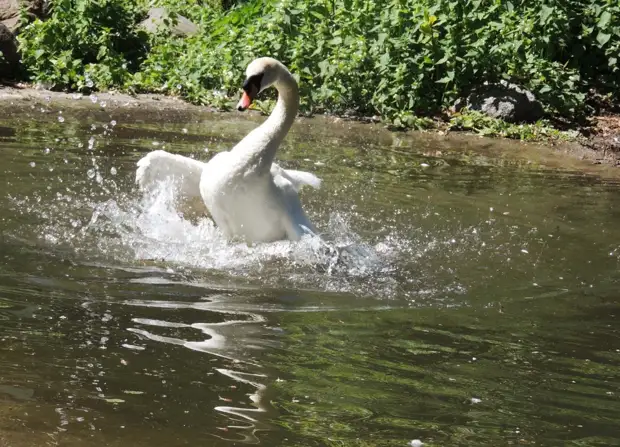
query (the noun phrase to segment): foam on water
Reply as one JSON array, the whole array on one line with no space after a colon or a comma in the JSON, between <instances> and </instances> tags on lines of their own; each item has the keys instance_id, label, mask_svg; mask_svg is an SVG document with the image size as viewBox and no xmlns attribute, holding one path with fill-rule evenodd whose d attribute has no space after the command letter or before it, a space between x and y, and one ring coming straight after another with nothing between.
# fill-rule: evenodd
<instances>
[{"instance_id":1,"label":"foam on water","mask_svg":"<svg viewBox=\"0 0 620 447\"><path fill-rule=\"evenodd\" d=\"M85 246L96 246L101 255L116 261L149 263L175 270L188 269L193 272L202 271L228 275L273 286L289 285L306 288L339 291L377 293L377 284L382 291L379 295L391 294L395 281L389 277L397 270L392 263L404 242L393 235L372 243L367 243L351 229L346 215L334 211L321 226L321 236L306 236L299 242L283 241L249 245L245 243L228 241L210 218L201 214L188 217L187 209L180 205L172 184L161 182L147 194L123 193L108 185L102 200L85 200L93 211L89 219L77 232L75 226L62 225L54 218L55 224L48 225L45 232L47 241L56 243L69 242L83 250ZM55 211L46 210L46 214L53 213L64 215L68 222L76 220L67 215L79 200L59 196ZM376 279L372 283L365 284L371 277Z\"/></svg>"},{"instance_id":2,"label":"foam on water","mask_svg":"<svg viewBox=\"0 0 620 447\"><path fill-rule=\"evenodd\" d=\"M215 285L238 288L258 288L271 287L347 293L376 298L402 297L410 301L431 296L439 299L462 291L460 285L449 278L436 279L417 269L424 267L423 259L449 258L456 248L453 234L422 234L410 223L384 222L379 231L361 227L352 229L366 221L351 211L334 210L328 215L319 215L310 207L310 216L320 230L320 237L308 236L297 242L285 241L249 245L245 243L228 241L201 208L202 204L185 205L175 192L174 185L163 180L147 194L139 193L133 182L135 164L114 160L114 171L100 166L101 159L92 156L90 165L80 172L72 167L72 177L44 180L48 185L44 191L37 188L31 195L9 197L15 212L37 218L41 224L34 226L36 237L25 236L18 231L14 236L24 240L36 239L55 251L72 252L78 255L78 263L117 269L157 270L183 274L200 282L207 278ZM462 242L471 249L470 235L463 235Z\"/></svg>"}]
</instances>

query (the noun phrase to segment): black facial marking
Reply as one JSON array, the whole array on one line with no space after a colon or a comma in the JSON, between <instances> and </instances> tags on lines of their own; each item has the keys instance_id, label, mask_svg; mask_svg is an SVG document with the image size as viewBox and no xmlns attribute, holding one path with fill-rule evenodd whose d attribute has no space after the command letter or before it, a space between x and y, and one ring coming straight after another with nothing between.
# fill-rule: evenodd
<instances>
[{"instance_id":1,"label":"black facial marking","mask_svg":"<svg viewBox=\"0 0 620 447\"><path fill-rule=\"evenodd\" d=\"M257 94L261 89L261 82L263 77L263 73L251 76L245 80L243 86L243 90L249 95Z\"/></svg>"}]
</instances>

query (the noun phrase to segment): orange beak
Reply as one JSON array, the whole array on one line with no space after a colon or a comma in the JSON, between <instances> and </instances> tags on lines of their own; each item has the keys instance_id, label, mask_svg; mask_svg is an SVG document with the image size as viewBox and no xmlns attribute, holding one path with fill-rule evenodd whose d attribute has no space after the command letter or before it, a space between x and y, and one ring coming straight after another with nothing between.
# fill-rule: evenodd
<instances>
[{"instance_id":1,"label":"orange beak","mask_svg":"<svg viewBox=\"0 0 620 447\"><path fill-rule=\"evenodd\" d=\"M252 98L244 91L242 96L237 106L238 111L243 111L247 109L248 109L252 102Z\"/></svg>"}]
</instances>

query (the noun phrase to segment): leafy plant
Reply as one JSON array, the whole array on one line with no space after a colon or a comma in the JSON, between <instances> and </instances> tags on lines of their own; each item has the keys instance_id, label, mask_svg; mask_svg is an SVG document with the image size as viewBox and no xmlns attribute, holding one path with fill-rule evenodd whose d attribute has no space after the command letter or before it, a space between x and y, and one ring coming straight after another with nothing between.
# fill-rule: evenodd
<instances>
[{"instance_id":1,"label":"leafy plant","mask_svg":"<svg viewBox=\"0 0 620 447\"><path fill-rule=\"evenodd\" d=\"M490 117L482 113L474 111L465 110L460 113L454 114L450 119L448 125L448 129L453 130L462 130L474 132L483 136L512 138L527 141L570 141L576 139L576 133L554 129L548 121L542 120L532 124L516 124L508 123L502 120Z\"/></svg>"},{"instance_id":2,"label":"leafy plant","mask_svg":"<svg viewBox=\"0 0 620 447\"><path fill-rule=\"evenodd\" d=\"M78 90L91 89L106 89L112 87L124 88L131 77L131 73L138 70L146 50L146 34L137 29L136 24L144 15L144 11L140 4L132 1L110 0L89 1L85 0L57 0L51 3L51 15L45 22L37 19L23 28L19 37L19 42L22 60L31 80L48 84L58 88L66 88Z\"/></svg>"},{"instance_id":3,"label":"leafy plant","mask_svg":"<svg viewBox=\"0 0 620 447\"><path fill-rule=\"evenodd\" d=\"M56 0L48 21L35 21L26 28L19 39L25 67L31 80L50 82L59 87L82 89L91 82L94 88L123 88L138 91L158 91L181 96L193 102L224 106L237 97L246 64L255 57L269 55L282 60L299 80L303 113L329 112L338 114L377 115L399 127L423 128L431 124L420 117L433 115L451 106L455 100L483 83L505 79L531 89L543 103L548 114L573 118L589 113L586 99L592 90L601 96L620 98L620 74L617 63L620 52L620 4L613 0L547 0L543 3L526 0L299 0L252 0L236 3L211 1L206 5L197 0L161 0L153 3L189 17L199 26L200 33L183 39L166 32L147 38L136 27L148 5L128 0Z\"/></svg>"}]
</instances>

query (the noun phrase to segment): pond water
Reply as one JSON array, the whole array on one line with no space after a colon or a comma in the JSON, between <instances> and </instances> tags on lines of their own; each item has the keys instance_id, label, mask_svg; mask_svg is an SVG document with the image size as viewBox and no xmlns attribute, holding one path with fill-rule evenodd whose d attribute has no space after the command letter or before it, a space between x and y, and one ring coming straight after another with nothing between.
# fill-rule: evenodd
<instances>
[{"instance_id":1,"label":"pond water","mask_svg":"<svg viewBox=\"0 0 620 447\"><path fill-rule=\"evenodd\" d=\"M354 246L361 249L346 262L337 262L312 240L246 246L225 241L207 218L179 208L166 185L144 198L134 186L135 162L147 152L158 148L206 159L219 150L229 148L262 119L256 116L134 109L74 108L52 103L4 109L0 132L0 353L0 446L223 446L251 444L270 446L407 446L418 439L428 446L511 445L620 445L620 183L612 177L584 173L535 148L498 141L390 133L374 126L319 119L298 122L277 157L285 167L313 171L325 181L321 190L302 192L309 213L332 247Z\"/></svg>"}]
</instances>

